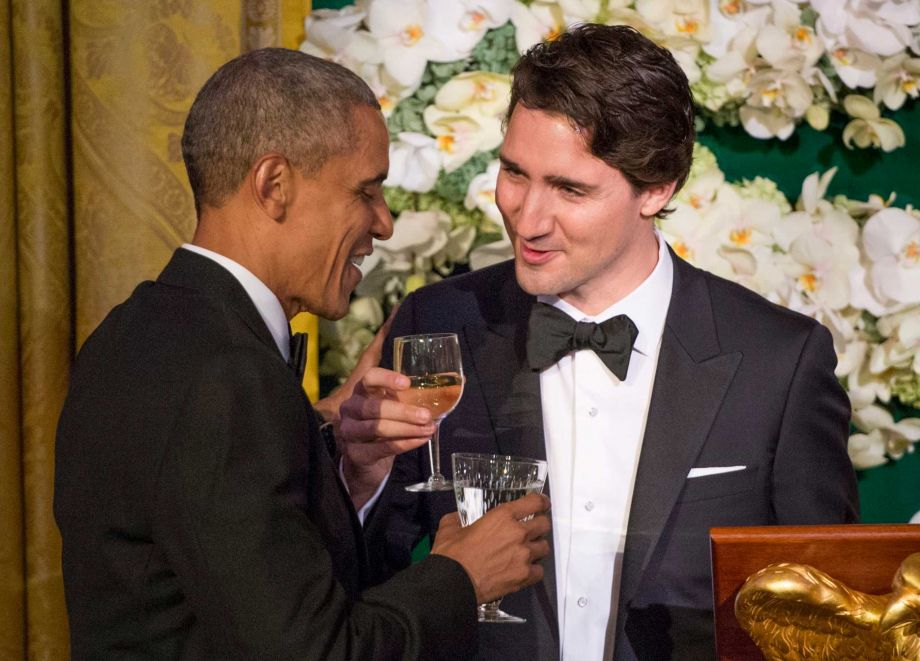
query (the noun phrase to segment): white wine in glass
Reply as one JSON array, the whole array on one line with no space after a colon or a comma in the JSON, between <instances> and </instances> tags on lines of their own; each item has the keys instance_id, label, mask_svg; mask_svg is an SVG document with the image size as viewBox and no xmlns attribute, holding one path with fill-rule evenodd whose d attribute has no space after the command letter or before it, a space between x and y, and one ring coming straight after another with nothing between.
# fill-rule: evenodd
<instances>
[{"instance_id":1,"label":"white wine in glass","mask_svg":"<svg viewBox=\"0 0 920 661\"><path fill-rule=\"evenodd\" d=\"M464 383L458 336L452 333L402 336L394 339L394 370L410 378L410 388L396 393L397 398L404 403L427 408L431 413L435 429L428 444L431 474L427 481L407 486L406 490L416 492L449 491L453 486L440 472L439 429L441 421L455 408L461 397Z\"/></svg>"},{"instance_id":2,"label":"white wine in glass","mask_svg":"<svg viewBox=\"0 0 920 661\"><path fill-rule=\"evenodd\" d=\"M542 492L547 472L547 462L542 460L500 455L468 453L453 453L452 457L454 490L460 519L463 526L470 525L495 506L518 499L531 493ZM525 619L499 610L501 599L478 606L478 621L494 623L525 623Z\"/></svg>"}]
</instances>

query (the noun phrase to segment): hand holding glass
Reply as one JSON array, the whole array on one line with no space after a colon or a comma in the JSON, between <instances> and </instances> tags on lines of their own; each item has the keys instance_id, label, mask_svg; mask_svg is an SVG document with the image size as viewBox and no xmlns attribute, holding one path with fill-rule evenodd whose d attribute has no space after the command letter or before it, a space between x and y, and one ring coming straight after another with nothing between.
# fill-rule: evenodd
<instances>
[{"instance_id":1,"label":"hand holding glass","mask_svg":"<svg viewBox=\"0 0 920 661\"><path fill-rule=\"evenodd\" d=\"M401 402L426 408L430 411L435 428L428 445L431 471L428 481L407 486L406 490L414 492L449 491L453 485L440 473L439 436L440 421L453 410L461 397L464 384L458 336L452 333L403 336L394 339L394 370L410 378L411 385L409 389L397 392L396 396Z\"/></svg>"},{"instance_id":2,"label":"hand holding glass","mask_svg":"<svg viewBox=\"0 0 920 661\"><path fill-rule=\"evenodd\" d=\"M463 527L471 524L497 505L515 500L528 494L541 492L546 478L547 464L541 460L499 455L464 453L453 453L452 457L454 490L460 519ZM500 599L478 606L478 621L497 623L524 623L525 619L505 613L499 609Z\"/></svg>"}]
</instances>

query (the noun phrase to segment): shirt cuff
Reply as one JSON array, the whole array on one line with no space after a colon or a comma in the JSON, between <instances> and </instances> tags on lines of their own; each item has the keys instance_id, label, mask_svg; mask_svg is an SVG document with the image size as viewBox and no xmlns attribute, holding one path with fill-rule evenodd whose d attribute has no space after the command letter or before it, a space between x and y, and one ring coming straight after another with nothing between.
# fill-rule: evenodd
<instances>
[{"instance_id":1,"label":"shirt cuff","mask_svg":"<svg viewBox=\"0 0 920 661\"><path fill-rule=\"evenodd\" d=\"M381 494L389 479L390 472L388 472L381 481L371 498L357 511L358 519L363 527L367 515L379 499ZM344 472L344 460L340 458L339 465L339 476L346 490L350 496L350 492Z\"/></svg>"}]
</instances>

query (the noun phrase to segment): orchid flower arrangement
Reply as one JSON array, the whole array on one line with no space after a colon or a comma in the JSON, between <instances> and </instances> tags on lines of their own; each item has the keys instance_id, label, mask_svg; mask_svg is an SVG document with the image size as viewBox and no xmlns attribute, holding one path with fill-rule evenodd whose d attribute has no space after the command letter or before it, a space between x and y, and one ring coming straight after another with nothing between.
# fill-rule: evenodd
<instances>
[{"instance_id":1,"label":"orchid flower arrangement","mask_svg":"<svg viewBox=\"0 0 920 661\"><path fill-rule=\"evenodd\" d=\"M520 53L539 41L553 38L577 21L632 25L673 53L690 80L701 117L708 121L741 125L756 138L786 140L803 120L819 131L827 128L832 111L850 118L840 137L848 147L894 149L904 144L903 130L882 112L897 109L920 92L920 4L914 0L721 0L362 0L339 11L317 10L307 18L303 51L339 62L359 74L376 93L391 129L390 170L384 192L396 218L393 238L379 244L362 265L364 276L346 318L321 326L322 374L345 378L384 319L385 312L410 291L460 270L481 268L513 256L495 201L499 146L510 93L510 70ZM920 210L896 207L895 196L858 201L826 195L834 170L808 176L794 205L766 178L727 183L711 151L698 145L690 178L675 200L676 211L658 224L663 236L680 256L698 266L749 287L773 301L818 319L831 330L838 355L837 375L847 388L853 408L850 455L857 469L877 466L911 451L920 437Z\"/></svg>"}]
</instances>

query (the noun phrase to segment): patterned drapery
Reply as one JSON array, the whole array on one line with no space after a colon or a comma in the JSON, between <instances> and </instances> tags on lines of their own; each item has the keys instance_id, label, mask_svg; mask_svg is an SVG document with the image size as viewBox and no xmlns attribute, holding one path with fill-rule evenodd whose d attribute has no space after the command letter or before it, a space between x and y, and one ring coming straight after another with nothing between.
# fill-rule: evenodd
<instances>
[{"instance_id":1,"label":"patterned drapery","mask_svg":"<svg viewBox=\"0 0 920 661\"><path fill-rule=\"evenodd\" d=\"M54 432L75 351L111 308L126 297L138 282L156 276L177 245L191 237L196 218L181 159L180 138L185 115L198 88L220 64L247 49L270 45L299 46L309 0L154 0L137 4L106 0L1 0L0 7L0 136L0 337L0 617L0 657L4 659L69 659L67 622L60 571L60 540L52 515ZM315 320L297 319L297 328L315 330ZM306 385L314 398L317 390L315 370Z\"/></svg>"}]
</instances>

